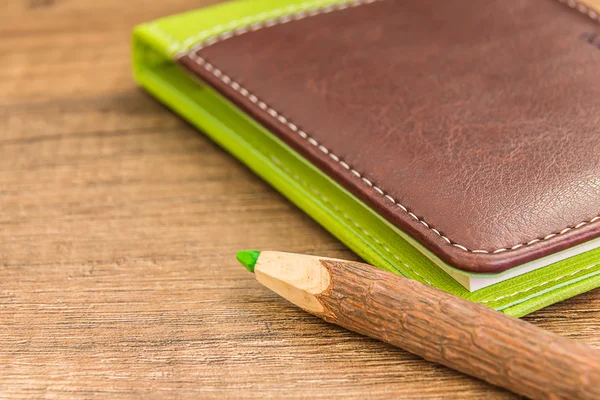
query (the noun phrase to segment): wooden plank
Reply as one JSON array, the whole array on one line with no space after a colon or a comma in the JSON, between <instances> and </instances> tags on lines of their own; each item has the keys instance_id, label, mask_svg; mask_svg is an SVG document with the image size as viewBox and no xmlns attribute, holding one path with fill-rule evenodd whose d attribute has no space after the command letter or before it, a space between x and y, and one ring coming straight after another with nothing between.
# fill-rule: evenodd
<instances>
[{"instance_id":1,"label":"wooden plank","mask_svg":"<svg viewBox=\"0 0 600 400\"><path fill-rule=\"evenodd\" d=\"M212 1L180 0L165 2L109 0L94 2L79 0L6 0L0 3L0 240L0 398L170 397L175 398L381 398L398 397L508 399L514 396L476 380L429 363L394 348L329 325L291 306L259 285L233 258L235 250L248 247L318 254L356 260L347 249L231 157L142 92L132 82L129 61L129 35L134 24L157 17L199 7ZM540 311L527 319L541 327L599 346L600 294L595 291Z\"/></svg>"}]
</instances>

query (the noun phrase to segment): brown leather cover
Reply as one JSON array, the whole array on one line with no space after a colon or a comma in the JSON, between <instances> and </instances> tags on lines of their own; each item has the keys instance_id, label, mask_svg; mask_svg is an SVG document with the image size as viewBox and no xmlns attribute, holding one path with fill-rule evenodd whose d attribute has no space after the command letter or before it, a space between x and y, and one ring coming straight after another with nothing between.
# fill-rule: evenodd
<instances>
[{"instance_id":1,"label":"brown leather cover","mask_svg":"<svg viewBox=\"0 0 600 400\"><path fill-rule=\"evenodd\" d=\"M449 0L366 0L280 19L213 38L178 60L183 66L210 84L385 217L451 265L472 272L499 272L600 236L600 52L595 35L600 32L595 13L580 6L582 14L555 0Z\"/></svg>"}]
</instances>

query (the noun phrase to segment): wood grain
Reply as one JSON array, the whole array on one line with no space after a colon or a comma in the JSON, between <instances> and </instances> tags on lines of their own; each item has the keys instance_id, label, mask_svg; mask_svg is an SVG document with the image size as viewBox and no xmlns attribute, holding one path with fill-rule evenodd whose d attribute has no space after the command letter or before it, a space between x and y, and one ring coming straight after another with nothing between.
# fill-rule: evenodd
<instances>
[{"instance_id":1,"label":"wood grain","mask_svg":"<svg viewBox=\"0 0 600 400\"><path fill-rule=\"evenodd\" d=\"M3 0L0 9L0 399L41 398L265 398L411 398L513 399L511 394L389 346L330 325L292 306L261 286L234 260L234 252L242 248L274 249L356 259L348 250L227 154L133 85L130 70L130 32L134 24L212 3L204 0L145 1L141 0ZM599 347L600 291L595 291L538 312L526 319L542 327Z\"/></svg>"},{"instance_id":2,"label":"wood grain","mask_svg":"<svg viewBox=\"0 0 600 400\"><path fill-rule=\"evenodd\" d=\"M300 299L314 296L322 307L301 307L329 322L394 345L431 361L436 362L533 399L600 399L600 350L579 341L573 341L524 321L506 316L487 307L456 297L430 286L361 263L321 259L322 271L311 265L314 258L310 257L303 263L311 266L298 268L290 274L289 269L273 268L275 278L293 276L288 294L297 288L313 289ZM296 286L299 269L311 275L312 280L321 280L323 284L306 286L306 279L300 283L305 286ZM283 255L279 265L286 261Z\"/></svg>"}]
</instances>

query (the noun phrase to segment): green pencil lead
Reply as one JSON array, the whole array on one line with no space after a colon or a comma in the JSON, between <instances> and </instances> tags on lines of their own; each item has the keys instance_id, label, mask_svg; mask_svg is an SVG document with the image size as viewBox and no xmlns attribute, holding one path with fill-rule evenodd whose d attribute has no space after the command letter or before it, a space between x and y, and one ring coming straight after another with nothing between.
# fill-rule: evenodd
<instances>
[{"instance_id":1,"label":"green pencil lead","mask_svg":"<svg viewBox=\"0 0 600 400\"><path fill-rule=\"evenodd\" d=\"M260 251L254 250L247 250L243 251L239 251L236 255L236 259L250 272L254 273L254 268L260 255Z\"/></svg>"}]
</instances>

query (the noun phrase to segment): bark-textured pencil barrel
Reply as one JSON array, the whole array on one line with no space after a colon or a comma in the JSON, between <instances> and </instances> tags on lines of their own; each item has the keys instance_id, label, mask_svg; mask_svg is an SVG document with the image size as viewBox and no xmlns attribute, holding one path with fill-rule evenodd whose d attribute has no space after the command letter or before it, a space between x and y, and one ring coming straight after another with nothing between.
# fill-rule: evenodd
<instances>
[{"instance_id":1,"label":"bark-textured pencil barrel","mask_svg":"<svg viewBox=\"0 0 600 400\"><path fill-rule=\"evenodd\" d=\"M402 348L417 355L534 399L600 399L600 351L588 345L562 337L520 320L507 316L482 305L467 301L434 288L364 264L339 260L276 252L244 253L239 260L255 273L258 281L305 310L333 323Z\"/></svg>"}]
</instances>

